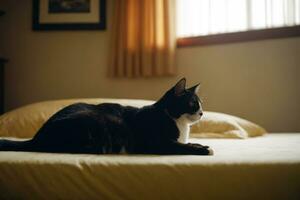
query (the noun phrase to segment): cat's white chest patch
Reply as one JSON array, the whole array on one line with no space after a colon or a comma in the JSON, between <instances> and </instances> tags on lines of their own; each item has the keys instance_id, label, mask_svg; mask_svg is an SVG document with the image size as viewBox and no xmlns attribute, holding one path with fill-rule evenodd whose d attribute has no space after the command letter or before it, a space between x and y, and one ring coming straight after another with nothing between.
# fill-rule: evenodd
<instances>
[{"instance_id":1,"label":"cat's white chest patch","mask_svg":"<svg viewBox=\"0 0 300 200\"><path fill-rule=\"evenodd\" d=\"M188 143L190 128L187 117L185 114L180 117L181 118L175 119L175 120L177 127L179 130L179 137L177 141L181 143L186 143L184 144Z\"/></svg>"}]
</instances>

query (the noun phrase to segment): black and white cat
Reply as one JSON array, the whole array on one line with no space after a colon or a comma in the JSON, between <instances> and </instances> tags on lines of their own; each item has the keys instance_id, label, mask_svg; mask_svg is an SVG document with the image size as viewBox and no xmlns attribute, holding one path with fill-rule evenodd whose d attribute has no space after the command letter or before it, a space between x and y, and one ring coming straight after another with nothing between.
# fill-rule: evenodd
<instances>
[{"instance_id":1,"label":"black and white cat","mask_svg":"<svg viewBox=\"0 0 300 200\"><path fill-rule=\"evenodd\" d=\"M182 78L176 85L166 92L162 98L152 105L138 108L109 103L105 103L97 105L92 105L84 103L77 103L66 107L56 113L45 123L31 140L19 142L21 141L0 140L0 151L20 151L43 152L66 153L116 154L120 153L139 154L159 154L164 155L168 154L195 155L212 155L213 151L209 147L194 143L188 143L190 125L200 120L203 113L200 100L197 94L200 85L196 85L188 89L185 88L186 83L186 79Z\"/></svg>"}]
</instances>

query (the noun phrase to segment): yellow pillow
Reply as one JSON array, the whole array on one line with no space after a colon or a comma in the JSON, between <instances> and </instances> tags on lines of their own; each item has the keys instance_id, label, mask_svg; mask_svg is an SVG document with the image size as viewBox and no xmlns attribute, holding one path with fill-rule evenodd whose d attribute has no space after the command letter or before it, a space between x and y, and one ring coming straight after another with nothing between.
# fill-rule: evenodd
<instances>
[{"instance_id":1,"label":"yellow pillow","mask_svg":"<svg viewBox=\"0 0 300 200\"><path fill-rule=\"evenodd\" d=\"M243 138L259 136L266 134L266 130L258 125L254 123L244 119L234 116L226 114L214 112L209 112L205 111L202 119L191 127L191 137L216 138Z\"/></svg>"},{"instance_id":2,"label":"yellow pillow","mask_svg":"<svg viewBox=\"0 0 300 200\"><path fill-rule=\"evenodd\" d=\"M61 100L40 102L21 107L6 113L0 116L0 136L7 137L29 138L33 137L38 130L54 113L68 105L79 102L85 102L91 104L98 104L106 102L115 103L119 103L123 105L128 105L138 107L140 107L154 103L154 101L144 100L122 99L114 99L97 98L93 99L77 99ZM243 119L233 116L220 113L210 112L204 112L204 116L200 121L192 126L191 131L191 136L194 137L235 138L244 138L261 135L266 132L263 128L253 123Z\"/></svg>"},{"instance_id":3,"label":"yellow pillow","mask_svg":"<svg viewBox=\"0 0 300 200\"><path fill-rule=\"evenodd\" d=\"M96 98L94 99L74 99L62 100L48 101L36 103L25 106L19 108L6 113L0 116L0 136L6 137L10 137L29 138L33 137L43 124L46 121L55 113L59 110L69 105L74 103L83 102L91 104L98 104L106 102L115 103L119 103L123 105L127 105L131 106L140 107L151 104L155 101L145 100L121 99L114 99Z\"/></svg>"}]
</instances>

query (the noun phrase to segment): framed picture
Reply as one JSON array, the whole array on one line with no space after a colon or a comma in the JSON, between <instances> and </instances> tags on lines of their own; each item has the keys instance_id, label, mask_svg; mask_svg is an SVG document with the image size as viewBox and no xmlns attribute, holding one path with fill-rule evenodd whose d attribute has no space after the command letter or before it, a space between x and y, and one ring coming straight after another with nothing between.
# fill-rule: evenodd
<instances>
[{"instance_id":1,"label":"framed picture","mask_svg":"<svg viewBox=\"0 0 300 200\"><path fill-rule=\"evenodd\" d=\"M106 0L33 0L33 30L104 30L106 27Z\"/></svg>"}]
</instances>

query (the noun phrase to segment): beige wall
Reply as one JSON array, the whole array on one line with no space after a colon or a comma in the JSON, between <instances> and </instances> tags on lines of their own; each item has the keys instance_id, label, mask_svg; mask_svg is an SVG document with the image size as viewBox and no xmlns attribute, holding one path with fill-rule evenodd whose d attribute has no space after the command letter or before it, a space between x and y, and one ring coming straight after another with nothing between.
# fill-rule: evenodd
<instances>
[{"instance_id":1,"label":"beige wall","mask_svg":"<svg viewBox=\"0 0 300 200\"><path fill-rule=\"evenodd\" d=\"M262 125L271 131L300 131L300 38L292 38L210 46L177 49L177 65L179 72L177 77L146 79L113 79L107 78L106 73L108 58L110 26L107 31L78 31L32 32L31 27L31 0L2 0L0 4L9 13L0 20L0 52L10 60L6 68L6 111L22 105L38 101L53 99L85 97L113 97L157 99L168 87L181 77L186 76L189 84L202 83L202 95L205 102L204 109L234 114L254 121ZM108 0L108 24L111 24L110 14L114 1Z\"/></svg>"}]
</instances>

